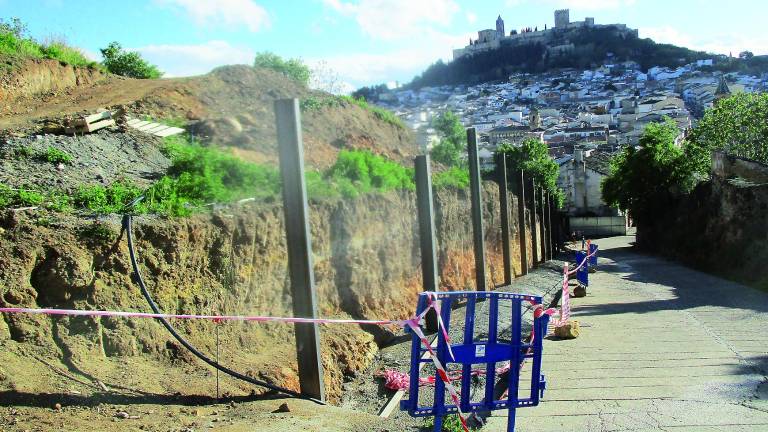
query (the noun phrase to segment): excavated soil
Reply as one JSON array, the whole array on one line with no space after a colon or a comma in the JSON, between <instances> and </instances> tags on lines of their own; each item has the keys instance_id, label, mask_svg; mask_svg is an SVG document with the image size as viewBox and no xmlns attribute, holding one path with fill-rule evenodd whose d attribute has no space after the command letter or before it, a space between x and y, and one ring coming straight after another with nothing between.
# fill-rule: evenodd
<instances>
[{"instance_id":1,"label":"excavated soil","mask_svg":"<svg viewBox=\"0 0 768 432\"><path fill-rule=\"evenodd\" d=\"M0 88L14 89L0 93L0 134L23 136L36 134L46 127L60 123L63 118L80 113L91 113L104 108L123 108L132 116L143 118L148 116L154 119L183 119L197 138L209 143L233 149L242 158L257 162L277 163L276 135L273 102L278 99L288 98L327 97L324 93L312 91L275 72L242 65L221 67L204 76L178 79L140 80L108 76L60 65L55 61L29 62L15 72L0 74ZM331 165L340 149L367 149L410 165L417 148L412 132L378 120L373 114L355 105L343 102L336 106L303 113L305 156L309 165L321 168ZM19 84L30 76L43 76L36 85ZM57 77L73 73L74 78L66 80ZM89 73L88 78L76 78Z\"/></svg>"}]
</instances>

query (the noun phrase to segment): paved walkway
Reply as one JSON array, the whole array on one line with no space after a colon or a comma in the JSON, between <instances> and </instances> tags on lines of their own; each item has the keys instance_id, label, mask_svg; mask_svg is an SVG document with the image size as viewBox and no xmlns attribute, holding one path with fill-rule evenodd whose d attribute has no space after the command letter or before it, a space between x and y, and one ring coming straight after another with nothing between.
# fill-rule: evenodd
<instances>
[{"instance_id":1,"label":"paved walkway","mask_svg":"<svg viewBox=\"0 0 768 432\"><path fill-rule=\"evenodd\" d=\"M568 341L545 341L543 367L549 386L541 406L518 410L517 430L522 432L645 431L768 431L768 294L657 258L631 252L631 236L598 240L602 251L598 272L590 275L589 296L572 301L574 317L582 323L582 337ZM483 431L506 431L505 411L497 411Z\"/></svg>"}]
</instances>

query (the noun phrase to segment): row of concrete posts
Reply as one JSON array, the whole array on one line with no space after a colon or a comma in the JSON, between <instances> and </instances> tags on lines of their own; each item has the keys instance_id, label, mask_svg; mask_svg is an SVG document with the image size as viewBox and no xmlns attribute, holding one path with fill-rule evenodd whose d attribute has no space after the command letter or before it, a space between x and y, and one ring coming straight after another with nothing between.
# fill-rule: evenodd
<instances>
[{"instance_id":1,"label":"row of concrete posts","mask_svg":"<svg viewBox=\"0 0 768 432\"><path fill-rule=\"evenodd\" d=\"M297 98L276 101L275 106L288 254L288 260L294 317L317 318L317 300L314 280L306 185L304 175L303 149L299 106ZM517 221L520 246L520 276L527 274L530 268L552 258L559 235L559 219L552 195L536 184L535 179L523 171L509 171L507 155L499 154L493 180L499 184L504 278L504 285L511 284L514 275L511 246L512 210L510 206L510 185L514 188L517 199ZM439 284L433 196L429 154L415 157L415 175L423 282L423 291L439 291ZM476 290L482 291L496 287L487 287L483 213L482 208L482 181L479 163L476 130L471 128L467 130L467 150L470 174L471 208L475 264ZM296 323L295 331L300 387L301 393L313 399L325 400L325 392L317 324ZM435 317L427 316L427 328L433 330L436 326ZM533 256L528 260L528 239L530 235Z\"/></svg>"}]
</instances>

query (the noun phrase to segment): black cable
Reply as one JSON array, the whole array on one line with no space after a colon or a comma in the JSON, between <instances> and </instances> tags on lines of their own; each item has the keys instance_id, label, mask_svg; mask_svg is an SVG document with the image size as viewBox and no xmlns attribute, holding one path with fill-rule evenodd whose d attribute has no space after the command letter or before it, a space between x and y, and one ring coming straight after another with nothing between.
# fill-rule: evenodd
<instances>
[{"instance_id":1,"label":"black cable","mask_svg":"<svg viewBox=\"0 0 768 432\"><path fill-rule=\"evenodd\" d=\"M209 365L224 373L257 386L263 387L286 395L311 401L325 406L325 402L276 385L261 381L240 373L226 367L211 359L197 349L179 334L171 324L165 318L159 317L157 319L175 339L194 355ZM132 218L130 214L124 214L123 219L123 226L127 233L128 246L131 263L135 277L135 281L139 286L144 297L147 301L154 313L158 314L162 313L149 292L144 282L139 268L133 243L132 224Z\"/></svg>"}]
</instances>

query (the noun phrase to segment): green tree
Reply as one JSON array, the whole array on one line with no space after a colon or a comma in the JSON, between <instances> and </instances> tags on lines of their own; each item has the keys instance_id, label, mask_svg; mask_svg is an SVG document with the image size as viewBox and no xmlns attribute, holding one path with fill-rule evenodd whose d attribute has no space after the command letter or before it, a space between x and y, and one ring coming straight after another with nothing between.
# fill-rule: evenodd
<instances>
[{"instance_id":1,"label":"green tree","mask_svg":"<svg viewBox=\"0 0 768 432\"><path fill-rule=\"evenodd\" d=\"M156 66L149 63L141 57L140 53L123 50L122 46L117 42L112 42L105 48L100 49L101 53L104 58L102 63L107 70L111 73L132 78L145 79L155 79L160 78L163 74Z\"/></svg>"},{"instance_id":2,"label":"green tree","mask_svg":"<svg viewBox=\"0 0 768 432\"><path fill-rule=\"evenodd\" d=\"M650 225L656 216L662 213L672 205L678 196L689 192L696 185L695 170L696 165L685 151L675 144L675 139L679 133L676 124L669 119L662 123L653 123L648 125L640 139L639 148L627 147L612 160L610 174L602 181L602 197L607 204L629 211L640 228Z\"/></svg>"},{"instance_id":3,"label":"green tree","mask_svg":"<svg viewBox=\"0 0 768 432\"><path fill-rule=\"evenodd\" d=\"M712 150L719 149L734 155L751 159L768 164L768 94L752 94L740 93L718 101L714 108L707 110L703 118L692 132L689 138L689 146L688 151L695 160L697 172L707 174L710 170Z\"/></svg>"},{"instance_id":4,"label":"green tree","mask_svg":"<svg viewBox=\"0 0 768 432\"><path fill-rule=\"evenodd\" d=\"M459 119L453 112L448 111L437 117L433 122L433 126L436 130L440 138L440 142L432 149L431 153L432 159L445 165L451 167L459 166L463 164L463 160L462 155L466 148L466 132Z\"/></svg>"},{"instance_id":5,"label":"green tree","mask_svg":"<svg viewBox=\"0 0 768 432\"><path fill-rule=\"evenodd\" d=\"M278 55L271 52L264 51L257 54L254 61L254 67L270 69L283 74L307 87L311 77L311 72L308 66L300 59L290 59L286 60Z\"/></svg>"},{"instance_id":6,"label":"green tree","mask_svg":"<svg viewBox=\"0 0 768 432\"><path fill-rule=\"evenodd\" d=\"M523 170L534 178L536 182L544 187L546 191L552 193L555 197L559 206L562 205L564 198L562 191L557 187L557 181L559 174L559 167L555 161L550 157L547 145L540 140L529 138L523 141L520 146L516 146L505 143L501 144L497 150L497 155L502 154L506 154L508 159L508 168L514 172Z\"/></svg>"}]
</instances>

